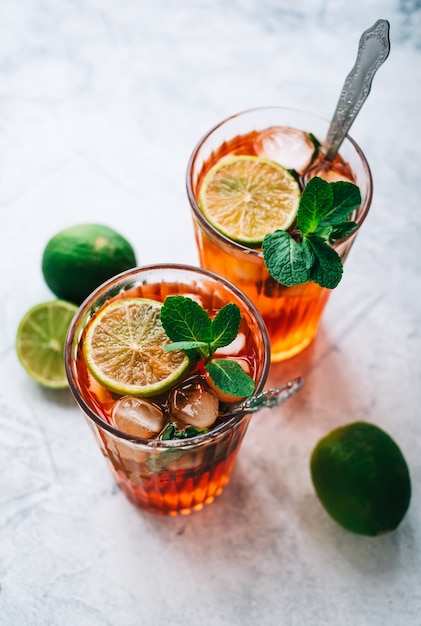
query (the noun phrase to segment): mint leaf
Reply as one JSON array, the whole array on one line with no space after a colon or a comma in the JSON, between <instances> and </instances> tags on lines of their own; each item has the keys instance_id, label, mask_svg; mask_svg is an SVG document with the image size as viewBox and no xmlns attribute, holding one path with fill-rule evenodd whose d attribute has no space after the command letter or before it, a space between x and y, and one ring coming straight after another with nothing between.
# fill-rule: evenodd
<instances>
[{"instance_id":1,"label":"mint leaf","mask_svg":"<svg viewBox=\"0 0 421 626\"><path fill-rule=\"evenodd\" d=\"M318 226L325 216L329 214L333 208L334 198L333 191L331 185L319 177L313 177L304 188L300 201L297 217L297 228L305 235L315 231Z\"/></svg>"},{"instance_id":2,"label":"mint leaf","mask_svg":"<svg viewBox=\"0 0 421 626\"><path fill-rule=\"evenodd\" d=\"M177 425L173 422L169 422L166 427L162 433L160 437L160 439L165 441L173 439L175 434L177 430Z\"/></svg>"},{"instance_id":3,"label":"mint leaf","mask_svg":"<svg viewBox=\"0 0 421 626\"><path fill-rule=\"evenodd\" d=\"M205 342L193 341L180 341L178 342L174 342L168 345L164 346L164 351L168 352L169 351L178 351L180 350L184 351L188 351L197 349L205 351L209 349L209 345Z\"/></svg>"},{"instance_id":4,"label":"mint leaf","mask_svg":"<svg viewBox=\"0 0 421 626\"><path fill-rule=\"evenodd\" d=\"M272 233L265 236L262 244L262 248L266 266L271 276L280 283L286 286L290 286L307 282L310 280L309 270L312 264L312 252L293 239L286 231L277 230Z\"/></svg>"},{"instance_id":5,"label":"mint leaf","mask_svg":"<svg viewBox=\"0 0 421 626\"><path fill-rule=\"evenodd\" d=\"M343 270L341 259L334 249L329 246L324 240L317 236L312 235L305 239L308 246L310 246L314 254L315 261L310 271L311 280L323 287L331 289L335 288L340 281L342 276Z\"/></svg>"},{"instance_id":6,"label":"mint leaf","mask_svg":"<svg viewBox=\"0 0 421 626\"><path fill-rule=\"evenodd\" d=\"M228 359L214 359L205 366L213 381L218 387L222 391L233 396L244 397L251 395L254 391L255 385L253 379L248 376L236 361Z\"/></svg>"},{"instance_id":7,"label":"mint leaf","mask_svg":"<svg viewBox=\"0 0 421 626\"><path fill-rule=\"evenodd\" d=\"M241 316L239 308L234 303L229 303L219 310L212 322L212 330L213 338L211 343L213 351L229 344L235 339L238 334L241 320Z\"/></svg>"},{"instance_id":8,"label":"mint leaf","mask_svg":"<svg viewBox=\"0 0 421 626\"><path fill-rule=\"evenodd\" d=\"M321 143L314 134L310 132L311 133L308 133L309 138L312 143L314 147L313 161L318 154L322 145Z\"/></svg>"},{"instance_id":9,"label":"mint leaf","mask_svg":"<svg viewBox=\"0 0 421 626\"><path fill-rule=\"evenodd\" d=\"M347 221L348 222L343 222L332 227L331 226L331 231L328 237L329 242L332 243L336 240L345 237L352 232L358 228L358 226L355 222Z\"/></svg>"},{"instance_id":10,"label":"mint leaf","mask_svg":"<svg viewBox=\"0 0 421 626\"><path fill-rule=\"evenodd\" d=\"M323 228L326 224L335 225L345 221L351 213L361 205L361 196L359 188L352 183L344 181L337 181L329 184L333 194L333 204L329 212L325 214L322 221L320 222L319 227Z\"/></svg>"},{"instance_id":11,"label":"mint leaf","mask_svg":"<svg viewBox=\"0 0 421 626\"><path fill-rule=\"evenodd\" d=\"M191 438L204 433L208 432L208 428L199 429L193 426L187 426L180 430L175 422L169 422L164 430L161 435L160 439L165 441L170 440Z\"/></svg>"},{"instance_id":12,"label":"mint leaf","mask_svg":"<svg viewBox=\"0 0 421 626\"><path fill-rule=\"evenodd\" d=\"M348 221L333 225L332 225L327 222L319 225L316 230L307 236L315 235L332 244L337 240L342 238L353 232L358 226L355 222Z\"/></svg>"},{"instance_id":13,"label":"mint leaf","mask_svg":"<svg viewBox=\"0 0 421 626\"><path fill-rule=\"evenodd\" d=\"M206 311L196 302L190 298L182 296L168 296L165 300L164 304L161 310L161 321L165 331L169 338L175 342L191 341L209 343L212 339L212 322Z\"/></svg>"}]
</instances>

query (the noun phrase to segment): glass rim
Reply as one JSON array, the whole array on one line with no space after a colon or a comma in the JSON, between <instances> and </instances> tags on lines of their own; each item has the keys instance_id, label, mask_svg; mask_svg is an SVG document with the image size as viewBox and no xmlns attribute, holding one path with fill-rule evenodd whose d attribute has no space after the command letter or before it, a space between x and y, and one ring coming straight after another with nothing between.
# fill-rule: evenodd
<instances>
[{"instance_id":1,"label":"glass rim","mask_svg":"<svg viewBox=\"0 0 421 626\"><path fill-rule=\"evenodd\" d=\"M107 293L110 288L127 279L146 272L163 271L186 271L193 274L197 274L221 283L235 294L238 299L243 303L254 318L259 329L263 344L264 360L260 377L254 393L262 391L266 382L271 362L269 337L263 319L255 306L245 294L228 280L202 268L190 265L165 263L140 266L123 272L107 280L97 288L81 303L72 320L66 336L64 352L65 369L71 393L84 414L98 426L116 437L134 444L142 444L145 448L158 449L178 448L185 449L204 445L209 441L217 439L250 414L240 411L229 419L210 431L190 438L175 440L169 440L147 439L127 434L111 425L99 416L88 404L82 396L76 384L72 363L74 362L73 353L80 340L80 334L85 326L78 328L79 323L90 310L94 310L94 304L98 302L99 298ZM75 337L78 330L79 336Z\"/></svg>"},{"instance_id":2,"label":"glass rim","mask_svg":"<svg viewBox=\"0 0 421 626\"><path fill-rule=\"evenodd\" d=\"M191 173L197 157L198 152L212 134L217 130L229 122L239 117L254 113L277 111L283 111L311 116L329 125L330 121L326 118L316 113L300 108L274 105L270 106L250 108L233 114L219 122L204 134L198 142L193 150L188 161L186 175L186 187L188 199L195 216L205 230L209 231L217 238L221 240L227 245L246 253L263 259L263 254L260 248L253 248L233 240L222 233L207 221L199 207L192 186L192 178ZM366 218L371 205L373 193L373 182L371 169L363 151L354 139L347 133L344 140L349 142L358 156L362 164L367 180L367 193L362 204L362 210L355 220L358 225L357 229L343 238L336 240L335 247L339 246L348 240L353 238L356 234Z\"/></svg>"}]
</instances>

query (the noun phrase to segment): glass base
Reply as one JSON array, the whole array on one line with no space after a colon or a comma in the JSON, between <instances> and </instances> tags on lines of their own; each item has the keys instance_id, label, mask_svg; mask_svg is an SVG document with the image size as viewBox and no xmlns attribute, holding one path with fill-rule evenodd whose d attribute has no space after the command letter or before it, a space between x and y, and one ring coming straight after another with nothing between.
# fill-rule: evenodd
<instances>
[{"instance_id":1,"label":"glass base","mask_svg":"<svg viewBox=\"0 0 421 626\"><path fill-rule=\"evenodd\" d=\"M152 502L146 502L142 499L137 497L133 490L125 486L125 484L120 482L118 485L129 501L138 508L148 513L156 515L168 517L187 516L195 512L199 512L206 506L213 503L216 497L220 495L223 491L225 486L220 486L214 493L203 500L203 501L188 507L173 508Z\"/></svg>"}]
</instances>

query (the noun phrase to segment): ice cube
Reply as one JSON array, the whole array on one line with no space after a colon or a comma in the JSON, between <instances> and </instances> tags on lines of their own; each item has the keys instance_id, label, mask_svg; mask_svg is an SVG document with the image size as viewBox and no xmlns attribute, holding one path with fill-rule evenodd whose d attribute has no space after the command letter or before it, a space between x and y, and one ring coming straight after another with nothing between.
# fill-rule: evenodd
<instances>
[{"instance_id":1,"label":"ice cube","mask_svg":"<svg viewBox=\"0 0 421 626\"><path fill-rule=\"evenodd\" d=\"M115 402L112 412L112 420L114 425L121 431L129 435L144 438L151 438L158 434L164 426L166 421L160 408L148 401L144 399L131 396L124 396Z\"/></svg>"},{"instance_id":2,"label":"ice cube","mask_svg":"<svg viewBox=\"0 0 421 626\"><path fill-rule=\"evenodd\" d=\"M347 164L335 161L331 163L325 161L321 160L317 160L307 173L306 176L306 182L312 178L317 176L323 179L327 182L335 182L340 181L353 182L352 172Z\"/></svg>"},{"instance_id":3,"label":"ice cube","mask_svg":"<svg viewBox=\"0 0 421 626\"><path fill-rule=\"evenodd\" d=\"M170 402L172 420L181 421L184 425L190 425L199 429L210 427L214 423L218 416L219 402L217 398L214 394L200 377L195 377L173 391Z\"/></svg>"},{"instance_id":4,"label":"ice cube","mask_svg":"<svg viewBox=\"0 0 421 626\"><path fill-rule=\"evenodd\" d=\"M183 293L182 295L185 297L189 298L194 301L202 307L203 307L203 299L198 294L192 293Z\"/></svg>"},{"instance_id":5,"label":"ice cube","mask_svg":"<svg viewBox=\"0 0 421 626\"><path fill-rule=\"evenodd\" d=\"M272 160L277 162L287 169L294 169L301 174L310 164L315 148L309 137L308 133L290 127L274 126L259 133L259 135L255 143L255 148L258 156Z\"/></svg>"},{"instance_id":6,"label":"ice cube","mask_svg":"<svg viewBox=\"0 0 421 626\"><path fill-rule=\"evenodd\" d=\"M240 351L244 349L246 343L246 339L244 333L239 333L236 337L231 343L226 346L219 348L215 351L215 357L222 356L227 356L225 355L232 356L237 355Z\"/></svg>"}]
</instances>

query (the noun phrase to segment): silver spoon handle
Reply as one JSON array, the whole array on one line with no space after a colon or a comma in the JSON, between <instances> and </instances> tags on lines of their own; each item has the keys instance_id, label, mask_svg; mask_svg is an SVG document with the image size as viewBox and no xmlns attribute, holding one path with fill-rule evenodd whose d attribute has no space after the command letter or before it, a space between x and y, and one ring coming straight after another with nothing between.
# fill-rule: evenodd
<instances>
[{"instance_id":1,"label":"silver spoon handle","mask_svg":"<svg viewBox=\"0 0 421 626\"><path fill-rule=\"evenodd\" d=\"M273 408L279 406L296 393L302 388L304 381L301 376L290 381L281 387L277 388L272 388L264 391L260 394L251 397L244 402L244 407L246 411L254 412L263 408Z\"/></svg>"},{"instance_id":2,"label":"silver spoon handle","mask_svg":"<svg viewBox=\"0 0 421 626\"><path fill-rule=\"evenodd\" d=\"M225 419L233 416L239 413L253 413L265 408L274 408L282 404L301 389L304 383L303 377L297 377L281 387L269 389L252 396L237 404L231 405L228 413L223 416Z\"/></svg>"},{"instance_id":3,"label":"silver spoon handle","mask_svg":"<svg viewBox=\"0 0 421 626\"><path fill-rule=\"evenodd\" d=\"M345 81L342 90L326 139L325 146L326 153L325 160L331 161L334 157L354 120L370 92L372 80L376 72L389 55L390 47L389 32L390 26L388 20L378 19L372 27L363 32L360 39L356 61Z\"/></svg>"}]
</instances>

